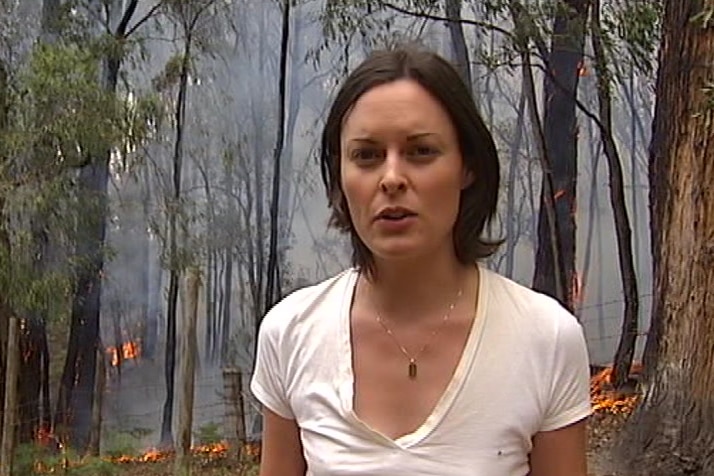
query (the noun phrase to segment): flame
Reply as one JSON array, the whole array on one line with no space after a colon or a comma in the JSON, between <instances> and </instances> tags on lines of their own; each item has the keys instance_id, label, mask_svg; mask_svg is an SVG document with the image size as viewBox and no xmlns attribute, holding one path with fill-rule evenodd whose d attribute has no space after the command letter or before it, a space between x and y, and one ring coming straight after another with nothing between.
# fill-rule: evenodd
<instances>
[{"instance_id":1,"label":"flame","mask_svg":"<svg viewBox=\"0 0 714 476\"><path fill-rule=\"evenodd\" d=\"M163 451L155 448L151 448L141 455L136 456L124 455L116 457L111 460L116 463L136 463L159 462L164 461L173 457L175 453L174 451ZM216 443L194 446L191 449L191 453L198 456L206 457L210 459L219 458L223 458L228 455L229 445L225 442L220 442ZM255 456L259 454L259 449L257 445L248 443L244 447L244 453L249 456Z\"/></svg>"},{"instance_id":2,"label":"flame","mask_svg":"<svg viewBox=\"0 0 714 476\"><path fill-rule=\"evenodd\" d=\"M634 410L639 401L639 395L633 395L615 391L612 387L612 367L607 367L591 377L590 384L590 390L591 402L594 412L605 412L613 414L628 415ZM642 363L633 363L630 374L632 375L642 372Z\"/></svg>"},{"instance_id":3,"label":"flame","mask_svg":"<svg viewBox=\"0 0 714 476\"><path fill-rule=\"evenodd\" d=\"M577 69L578 75L579 77L583 77L588 76L589 72L587 66L586 66L584 61L581 60L578 64Z\"/></svg>"},{"instance_id":4,"label":"flame","mask_svg":"<svg viewBox=\"0 0 714 476\"><path fill-rule=\"evenodd\" d=\"M121 356L121 360L129 360L138 358L141 353L141 348L138 342L130 341L124 343L120 346ZM111 346L106 349L107 354L111 356L111 365L116 368L120 362L120 356L118 348L113 346Z\"/></svg>"},{"instance_id":5,"label":"flame","mask_svg":"<svg viewBox=\"0 0 714 476\"><path fill-rule=\"evenodd\" d=\"M579 309L583 305L584 301L584 290L582 285L583 281L581 273L576 272L573 276L573 281L571 287L571 298L573 306L573 309Z\"/></svg>"}]
</instances>

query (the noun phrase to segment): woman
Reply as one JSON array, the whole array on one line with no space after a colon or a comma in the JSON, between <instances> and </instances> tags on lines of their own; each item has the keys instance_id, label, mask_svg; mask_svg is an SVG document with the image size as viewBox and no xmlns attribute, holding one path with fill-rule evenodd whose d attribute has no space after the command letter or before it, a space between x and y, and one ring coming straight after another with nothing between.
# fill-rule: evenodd
<instances>
[{"instance_id":1,"label":"woman","mask_svg":"<svg viewBox=\"0 0 714 476\"><path fill-rule=\"evenodd\" d=\"M331 224L351 235L354 267L322 283L293 292L268 312L261 326L252 391L265 408L261 476L315 475L585 476L585 421L590 413L587 353L582 330L574 317L551 299L497 275L477 263L498 247L481 236L496 208L499 175L496 149L467 89L452 66L433 53L406 48L373 53L347 79L335 98L323 132L321 166L332 212Z\"/></svg>"}]
</instances>

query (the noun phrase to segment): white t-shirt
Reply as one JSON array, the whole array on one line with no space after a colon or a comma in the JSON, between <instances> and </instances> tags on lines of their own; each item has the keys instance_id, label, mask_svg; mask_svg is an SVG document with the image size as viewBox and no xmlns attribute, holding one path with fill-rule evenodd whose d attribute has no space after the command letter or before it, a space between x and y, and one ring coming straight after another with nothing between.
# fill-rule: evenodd
<instances>
[{"instance_id":1,"label":"white t-shirt","mask_svg":"<svg viewBox=\"0 0 714 476\"><path fill-rule=\"evenodd\" d=\"M582 329L576 319L555 301L481 267L477 312L465 349L452 380L431 414L415 432L393 440L365 425L353 411L354 380L350 339L349 312L358 272L352 268L330 279L290 294L268 312L260 328L255 369L250 389L263 405L284 418L295 419L299 427L309 476L371 475L376 476L523 476L529 473L528 459L534 434L564 427L590 415L588 355Z\"/></svg>"}]
</instances>

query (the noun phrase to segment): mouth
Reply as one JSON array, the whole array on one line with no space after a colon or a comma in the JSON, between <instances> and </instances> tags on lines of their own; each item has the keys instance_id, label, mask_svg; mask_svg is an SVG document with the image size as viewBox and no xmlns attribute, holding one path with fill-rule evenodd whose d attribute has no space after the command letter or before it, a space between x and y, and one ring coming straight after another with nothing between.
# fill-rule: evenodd
<instances>
[{"instance_id":1,"label":"mouth","mask_svg":"<svg viewBox=\"0 0 714 476\"><path fill-rule=\"evenodd\" d=\"M390 207L382 210L376 215L375 220L380 220L397 221L418 215L416 213L406 208L400 207Z\"/></svg>"}]
</instances>

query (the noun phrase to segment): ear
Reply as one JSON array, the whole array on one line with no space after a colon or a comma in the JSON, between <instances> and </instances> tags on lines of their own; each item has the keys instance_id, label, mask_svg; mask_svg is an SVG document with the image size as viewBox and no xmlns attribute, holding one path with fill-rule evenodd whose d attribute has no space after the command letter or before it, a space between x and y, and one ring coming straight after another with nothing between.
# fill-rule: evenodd
<instances>
[{"instance_id":1,"label":"ear","mask_svg":"<svg viewBox=\"0 0 714 476\"><path fill-rule=\"evenodd\" d=\"M464 190L472 185L475 179L474 177L474 173L472 171L465 167L463 167L461 185L461 190Z\"/></svg>"}]
</instances>

